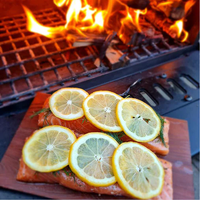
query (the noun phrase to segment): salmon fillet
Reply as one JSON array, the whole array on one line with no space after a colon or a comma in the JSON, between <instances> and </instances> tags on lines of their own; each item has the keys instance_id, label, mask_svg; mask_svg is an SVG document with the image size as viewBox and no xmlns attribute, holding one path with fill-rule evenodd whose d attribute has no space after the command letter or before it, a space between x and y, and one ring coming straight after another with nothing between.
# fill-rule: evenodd
<instances>
[{"instance_id":1,"label":"salmon fillet","mask_svg":"<svg viewBox=\"0 0 200 200\"><path fill-rule=\"evenodd\" d=\"M51 113L44 113L44 112L39 114L38 123L39 126L42 127L48 125L60 125L68 128L74 131L75 132L82 134L85 134L89 132L99 132L100 130L93 125L87 120L85 120L85 117L80 118L76 120L69 121L60 119L58 118L50 112ZM48 97L45 101L43 107L44 108L49 108L49 98L51 97Z\"/></svg>"},{"instance_id":2,"label":"salmon fillet","mask_svg":"<svg viewBox=\"0 0 200 200\"><path fill-rule=\"evenodd\" d=\"M74 131L78 137L89 132L97 132L102 131L93 125L87 120L85 120L85 117L80 118L80 119L69 121L63 120L58 118L50 112L51 113L40 113L39 116L38 121L38 125L41 127L47 125L60 125L68 128ZM145 146L149 149L155 153L157 153L163 155L167 155L169 152L169 136L168 138L169 126L170 124L168 120L166 118L165 121L163 133L166 146L164 145L159 137L150 142L146 143L140 143ZM44 108L49 108L49 96L45 101L43 107ZM132 139L127 136L125 136L120 139L123 141L133 141Z\"/></svg>"},{"instance_id":3,"label":"salmon fillet","mask_svg":"<svg viewBox=\"0 0 200 200\"><path fill-rule=\"evenodd\" d=\"M22 159L20 159L20 167L17 176L17 180L19 181L35 183L57 183L65 187L83 192L94 193L102 194L111 195L125 196L130 197L127 193L122 190L118 184L119 183L116 183L110 186L104 187L97 187L91 186L87 184L82 181L77 177L75 175L73 176L65 172L69 172L69 168L65 168L65 170L61 170L57 172L55 173L57 174L49 173L43 173L37 172L31 169L24 163ZM169 200L173 199L172 177L172 164L166 160L160 159L161 162L165 171L164 184L163 189L160 195L156 197L152 198L152 200Z\"/></svg>"},{"instance_id":4,"label":"salmon fillet","mask_svg":"<svg viewBox=\"0 0 200 200\"><path fill-rule=\"evenodd\" d=\"M155 153L163 155L167 155L169 152L169 138L168 136L170 123L169 120L165 119L164 128L163 130L163 134L166 146L162 143L162 141L160 137L157 138L152 141L145 143L139 143L141 144L149 149ZM132 141L133 141L132 139L127 136L124 136L120 139L125 142Z\"/></svg>"}]
</instances>

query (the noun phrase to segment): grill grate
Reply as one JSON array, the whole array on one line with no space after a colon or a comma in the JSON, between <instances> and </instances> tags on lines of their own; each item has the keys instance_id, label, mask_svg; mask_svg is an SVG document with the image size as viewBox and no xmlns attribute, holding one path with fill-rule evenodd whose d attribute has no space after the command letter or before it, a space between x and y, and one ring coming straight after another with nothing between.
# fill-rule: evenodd
<instances>
[{"instance_id":1,"label":"grill grate","mask_svg":"<svg viewBox=\"0 0 200 200\"><path fill-rule=\"evenodd\" d=\"M114 69L108 59L105 60L105 65L95 66L94 62L99 55L99 49L94 45L86 47L74 47L63 37L61 38L49 39L43 36L30 32L26 30L26 17L24 13L13 17L5 17L0 19L0 108L34 97L36 91L45 91L51 92L65 85L67 86L72 85L76 81L84 80L85 77L89 77L94 74L98 74L101 75L101 73L109 70L108 66L112 69ZM134 46L130 49L125 45L121 44L114 47L123 54L122 58L127 57L127 62L124 64L136 63L144 59L162 54L167 52L176 50L181 47L180 44L166 42L163 38L158 41L152 41L149 43L138 46ZM52 8L39 11L33 12L35 17L41 24L49 26L57 26L65 24L65 18L61 10ZM123 59L119 60L119 62L123 62Z\"/></svg>"},{"instance_id":2,"label":"grill grate","mask_svg":"<svg viewBox=\"0 0 200 200\"><path fill-rule=\"evenodd\" d=\"M1 59L0 66L0 99L1 103L7 104L12 103L8 100L17 100L20 98L26 98L26 95L34 95L35 92L44 90L53 91L53 86L65 84L64 82L73 80L76 81L80 77L89 76L94 73L101 72L107 69L103 66L99 67L94 66L94 62L97 57L98 51L95 46L84 47L78 48L74 51L75 48L70 45L65 38L48 39L37 34L31 33L26 30L26 19L24 14L9 18L2 18L0 21L0 55ZM50 9L46 9L39 12L35 12L34 14L37 20L41 23L50 26L56 26L65 24L63 16L58 10Z\"/></svg>"}]
</instances>

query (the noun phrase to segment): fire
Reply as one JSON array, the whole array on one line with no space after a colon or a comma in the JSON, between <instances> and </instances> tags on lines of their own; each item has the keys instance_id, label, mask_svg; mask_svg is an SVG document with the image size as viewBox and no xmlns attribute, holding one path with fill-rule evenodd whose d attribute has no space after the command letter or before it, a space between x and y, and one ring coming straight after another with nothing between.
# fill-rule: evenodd
<instances>
[{"instance_id":1,"label":"fire","mask_svg":"<svg viewBox=\"0 0 200 200\"><path fill-rule=\"evenodd\" d=\"M178 39L180 37L183 30L183 20L179 20L174 23L176 24L171 25L170 30L171 30L177 33Z\"/></svg>"},{"instance_id":2,"label":"fire","mask_svg":"<svg viewBox=\"0 0 200 200\"><path fill-rule=\"evenodd\" d=\"M134 17L135 21L135 24L139 32L142 32L139 21L139 18L140 14L145 15L147 13L147 9L143 10L144 11L140 10L136 10L134 11L136 14L135 19Z\"/></svg>"},{"instance_id":3,"label":"fire","mask_svg":"<svg viewBox=\"0 0 200 200\"><path fill-rule=\"evenodd\" d=\"M104 29L104 17L106 13L106 11L100 11L96 13L94 17L94 21L91 26L85 27L80 27L81 30L90 32L92 32L90 31L95 32L95 31L101 33Z\"/></svg>"},{"instance_id":4,"label":"fire","mask_svg":"<svg viewBox=\"0 0 200 200\"><path fill-rule=\"evenodd\" d=\"M54 4L59 7L62 7L64 5L68 5L69 1L70 0L54 0Z\"/></svg>"},{"instance_id":5,"label":"fire","mask_svg":"<svg viewBox=\"0 0 200 200\"><path fill-rule=\"evenodd\" d=\"M85 16L82 20L83 22L86 21L84 22L89 21L92 25L93 19L93 14L98 10L96 9L91 9L93 8L89 5L87 5L80 10L84 13L85 13Z\"/></svg>"},{"instance_id":6,"label":"fire","mask_svg":"<svg viewBox=\"0 0 200 200\"><path fill-rule=\"evenodd\" d=\"M184 24L183 20L179 20L177 21L172 25L170 26L170 30L177 33L177 37L180 38L183 33L183 40L182 38L181 42L185 42L187 39L189 34L188 33L185 29L184 31L183 24Z\"/></svg>"},{"instance_id":7,"label":"fire","mask_svg":"<svg viewBox=\"0 0 200 200\"><path fill-rule=\"evenodd\" d=\"M66 29L70 22L71 22L75 24L76 24L76 23L78 20L79 14L81 10L82 6L82 4L81 0L75 0L77 1L72 1L69 7L66 17L66 23L67 21L65 28L66 26Z\"/></svg>"},{"instance_id":8,"label":"fire","mask_svg":"<svg viewBox=\"0 0 200 200\"><path fill-rule=\"evenodd\" d=\"M103 29L104 21L104 15L106 14L103 14L107 11L102 11L98 12L95 16L95 23L93 24L97 24L95 25L99 26L101 26L99 27Z\"/></svg>"},{"instance_id":9,"label":"fire","mask_svg":"<svg viewBox=\"0 0 200 200\"><path fill-rule=\"evenodd\" d=\"M147 9L141 10L136 10L127 8L125 17L121 20L121 26L118 32L118 35L121 40L125 43L127 43L129 40L129 35L132 35L134 32L136 27L138 33L139 32L142 33L142 29L140 25L140 15L145 15L147 13Z\"/></svg>"},{"instance_id":10,"label":"fire","mask_svg":"<svg viewBox=\"0 0 200 200\"><path fill-rule=\"evenodd\" d=\"M37 21L33 15L32 14L30 10L24 6L23 7L26 13L28 19L27 28L30 32L33 32L38 33L45 36L49 38L53 38L59 35L62 35L65 31L65 30L64 26L54 27L46 27L37 22Z\"/></svg>"},{"instance_id":11,"label":"fire","mask_svg":"<svg viewBox=\"0 0 200 200\"><path fill-rule=\"evenodd\" d=\"M76 34L86 37L87 33L91 33L91 32L100 34L105 33L110 31L108 22L111 15L113 14L114 10L116 11L117 4L122 7L122 12L126 12L125 16L120 19L121 23L121 26L115 28L118 33L118 36L120 36L121 32L125 32L125 24L128 24L129 28L135 26L138 32L143 32L140 26L139 19L140 15L144 15L146 11L145 12L140 10L134 10L130 11L130 9L126 5L114 0L109 0L106 11L100 8L94 8L89 4L88 4L87 0L53 0L55 5L59 7L65 6L69 7L66 13L66 24L62 26L56 27L47 27L40 24L35 18L31 11L25 7L24 8L25 12L27 16L27 29L32 32L38 33L47 37L51 38L56 37L64 34L67 38L69 33L73 34L74 30Z\"/></svg>"},{"instance_id":12,"label":"fire","mask_svg":"<svg viewBox=\"0 0 200 200\"><path fill-rule=\"evenodd\" d=\"M196 2L195 0L189 0L191 1L187 1L185 4L185 9L184 7L185 10L186 15L190 9Z\"/></svg>"},{"instance_id":13,"label":"fire","mask_svg":"<svg viewBox=\"0 0 200 200\"><path fill-rule=\"evenodd\" d=\"M177 20L174 24L170 26L170 30L174 32L176 32L178 38L182 37L180 38L182 38L181 41L182 42L188 41L187 40L187 39L189 35L189 34L184 28L184 21L185 19L184 18L180 20ZM191 7L195 4L195 0L189 0L191 1L187 1L185 4L184 11L185 9L185 14L186 16ZM172 3L174 2L170 2L170 4Z\"/></svg>"},{"instance_id":14,"label":"fire","mask_svg":"<svg viewBox=\"0 0 200 200\"><path fill-rule=\"evenodd\" d=\"M60 7L64 6L67 8L66 17L66 22L63 26L53 27L46 27L39 23L29 9L23 6L27 17L27 28L29 31L37 33L45 36L49 38L57 37L61 35L70 38L69 34L74 35L80 35L84 37L89 37L86 33L104 34L114 30L118 33L119 38L121 38L124 42L123 38L128 36L128 37L136 31L142 33L141 20L141 15L145 15L147 13L147 9L141 10L135 10L120 2L115 0L108 0L107 4L107 8L102 9L101 6L93 7L85 0L53 0L56 6ZM175 22L169 29L177 33L177 36L183 38L182 41L186 41L188 36L188 32L184 28L184 19ZM190 3L187 2L185 5L185 12L187 13L193 4L194 4L195 0L189 0ZM157 6L165 6L170 5L174 2L170 0L161 3ZM110 18L115 20L115 23L110 23Z\"/></svg>"},{"instance_id":15,"label":"fire","mask_svg":"<svg viewBox=\"0 0 200 200\"><path fill-rule=\"evenodd\" d=\"M173 1L165 1L167 2L162 2L157 5L158 9L160 7L167 6L173 4Z\"/></svg>"}]
</instances>

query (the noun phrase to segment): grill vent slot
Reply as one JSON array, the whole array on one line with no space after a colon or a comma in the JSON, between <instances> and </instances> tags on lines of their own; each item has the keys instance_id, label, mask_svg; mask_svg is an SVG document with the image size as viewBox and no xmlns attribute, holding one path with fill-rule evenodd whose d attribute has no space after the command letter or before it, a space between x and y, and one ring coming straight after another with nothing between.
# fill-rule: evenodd
<instances>
[{"instance_id":1,"label":"grill vent slot","mask_svg":"<svg viewBox=\"0 0 200 200\"><path fill-rule=\"evenodd\" d=\"M180 84L173 79L168 79L167 81L168 83L175 91L176 92L180 94L186 94L187 92Z\"/></svg>"},{"instance_id":2,"label":"grill vent slot","mask_svg":"<svg viewBox=\"0 0 200 200\"><path fill-rule=\"evenodd\" d=\"M180 77L180 78L185 84L191 88L195 89L199 88L199 83L193 79L190 75L184 74L183 73Z\"/></svg>"},{"instance_id":3,"label":"grill vent slot","mask_svg":"<svg viewBox=\"0 0 200 200\"><path fill-rule=\"evenodd\" d=\"M165 99L169 101L174 98L172 96L164 87L163 87L159 84L155 84L154 87L157 92Z\"/></svg>"},{"instance_id":4,"label":"grill vent slot","mask_svg":"<svg viewBox=\"0 0 200 200\"><path fill-rule=\"evenodd\" d=\"M147 102L153 107L157 106L158 104L158 103L154 97L146 90L145 89L141 89L140 92L140 93Z\"/></svg>"}]
</instances>

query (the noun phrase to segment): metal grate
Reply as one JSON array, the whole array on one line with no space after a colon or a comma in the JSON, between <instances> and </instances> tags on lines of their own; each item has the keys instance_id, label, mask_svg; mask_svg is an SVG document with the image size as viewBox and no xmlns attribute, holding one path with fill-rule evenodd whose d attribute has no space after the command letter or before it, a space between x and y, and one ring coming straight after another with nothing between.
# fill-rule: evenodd
<instances>
[{"instance_id":1,"label":"metal grate","mask_svg":"<svg viewBox=\"0 0 200 200\"><path fill-rule=\"evenodd\" d=\"M25 100L33 97L37 91L51 92L65 85L66 86L72 85L76 81L85 80L85 77L89 77L94 74L99 74L100 76L102 72L109 70L105 65L110 67L110 69L115 69L109 59L105 59L106 64L99 67L95 66L94 61L99 57L100 51L95 45L93 45L86 47L73 47L64 37L60 38L50 39L28 31L26 29L26 18L25 13L17 16L1 18L0 21L0 108L13 104L19 101ZM136 63L144 59L162 54L167 52L176 50L182 46L176 43L171 44L162 39L138 45L133 45L132 49L122 44L114 46L116 49L122 53L122 55L119 59L119 63L125 65ZM41 11L34 12L35 17L41 24L49 26L57 26L65 24L65 18L61 10L51 8L53 9L45 9ZM123 63L126 56L126 63Z\"/></svg>"},{"instance_id":2,"label":"metal grate","mask_svg":"<svg viewBox=\"0 0 200 200\"><path fill-rule=\"evenodd\" d=\"M75 81L81 77L89 76L94 73L105 71L105 67L96 67L94 63L98 53L96 46L83 47L74 49L67 41L65 38L48 39L37 34L31 33L26 30L26 19L24 14L13 17L8 17L0 19L0 98L0 103L5 105L10 104L9 100L15 101L21 98L31 98L27 95L34 95L35 92L45 90L52 91L54 86L63 84L67 81ZM64 17L58 10L50 9L46 9L35 13L34 14L37 20L44 25L52 26L56 26L65 24Z\"/></svg>"}]
</instances>

